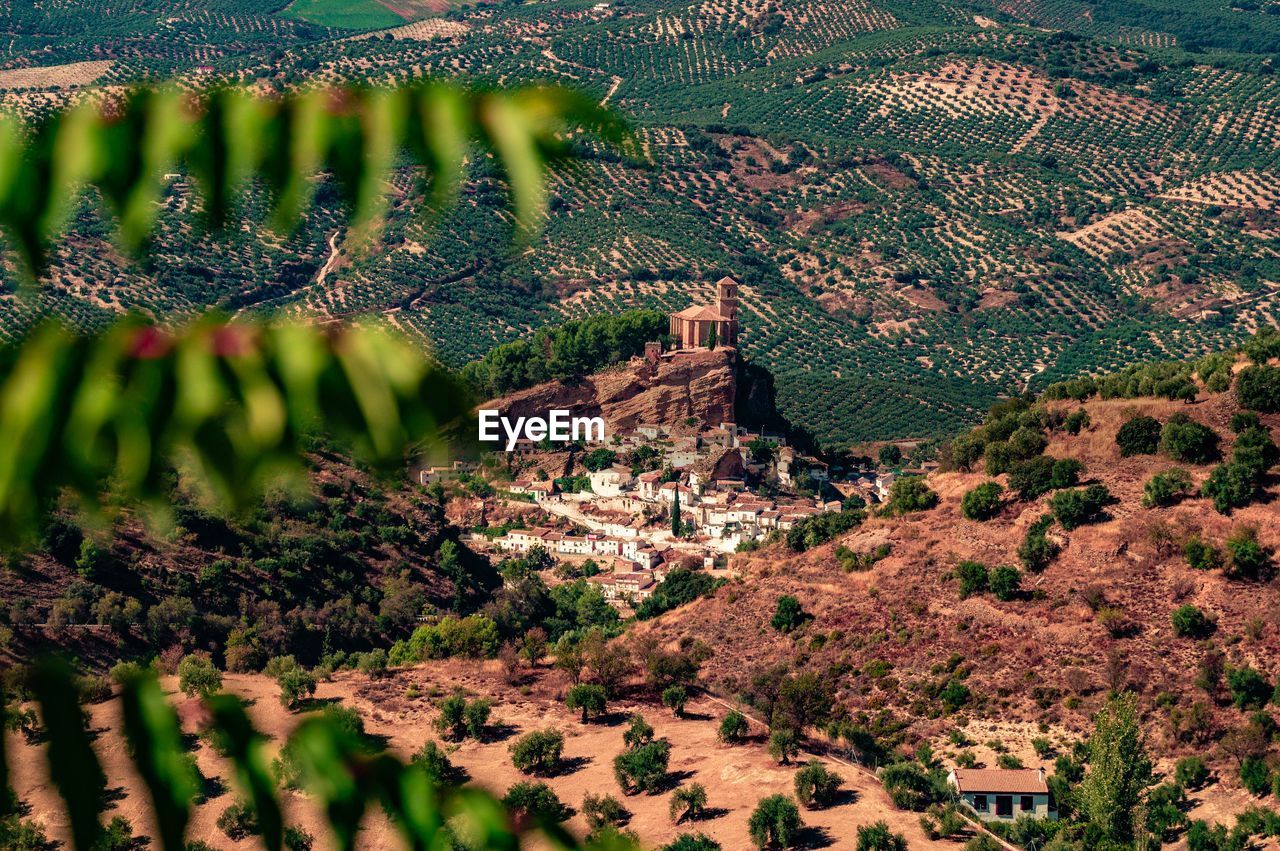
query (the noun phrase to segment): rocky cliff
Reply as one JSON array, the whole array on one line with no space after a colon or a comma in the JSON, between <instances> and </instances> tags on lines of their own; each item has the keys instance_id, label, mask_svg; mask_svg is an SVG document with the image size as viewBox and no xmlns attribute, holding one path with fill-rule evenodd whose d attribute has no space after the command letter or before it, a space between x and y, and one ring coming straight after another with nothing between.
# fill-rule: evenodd
<instances>
[{"instance_id":1,"label":"rocky cliff","mask_svg":"<svg viewBox=\"0 0 1280 851\"><path fill-rule=\"evenodd\" d=\"M501 410L505 417L543 415L550 409L567 409L579 416L602 416L610 434L632 430L640 424L655 423L679 429L690 417L710 425L733 420L737 386L735 351L730 349L684 353L662 360L655 368L638 358L611 370L574 380L547 382L486 403L481 407Z\"/></svg>"}]
</instances>

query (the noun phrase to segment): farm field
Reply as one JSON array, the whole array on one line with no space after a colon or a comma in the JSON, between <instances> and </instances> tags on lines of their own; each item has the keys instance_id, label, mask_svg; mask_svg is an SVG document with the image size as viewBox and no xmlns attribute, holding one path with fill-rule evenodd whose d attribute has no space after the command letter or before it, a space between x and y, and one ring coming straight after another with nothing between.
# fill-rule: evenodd
<instances>
[{"instance_id":1,"label":"farm field","mask_svg":"<svg viewBox=\"0 0 1280 851\"><path fill-rule=\"evenodd\" d=\"M377 0L293 0L283 14L323 26L350 29L376 29L396 26L404 20L387 6Z\"/></svg>"},{"instance_id":2,"label":"farm field","mask_svg":"<svg viewBox=\"0 0 1280 851\"><path fill-rule=\"evenodd\" d=\"M188 0L164 13L147 0L131 0L98 17L95 7L8 11L15 57L0 74L0 103L31 112L68 97L74 81L43 80L36 65L112 62L97 82L108 85L161 76L222 80L406 82L430 74L506 84L545 80L580 87L632 119L650 162L628 162L600 149L553 179L551 213L539 237L512 252L500 178L481 162L460 209L430 228L415 215L415 183L402 175L383 244L369 253L348 252L333 209L323 203L296 234L263 239L250 225L209 236L185 224L194 191L181 178L173 183L157 252L142 263L123 258L104 241L99 202L86 198L41 297L30 303L0 292L0 335L11 336L49 312L85 326L133 309L179 321L204 308L336 318L380 314L455 368L542 325L633 306L675 310L708 296L710 283L726 273L743 280L742 348L776 374L779 402L788 418L831 446L878 439L943 437L973 423L994 399L1070 376L1148 360L1179 359L1228 345L1280 316L1280 78L1271 72L1279 16L1256 4L1235 10L1225 1L1109 4L1107 13L1084 17L1077 1L941 4L899 0L753 2L665 0L459 5Z\"/></svg>"}]
</instances>

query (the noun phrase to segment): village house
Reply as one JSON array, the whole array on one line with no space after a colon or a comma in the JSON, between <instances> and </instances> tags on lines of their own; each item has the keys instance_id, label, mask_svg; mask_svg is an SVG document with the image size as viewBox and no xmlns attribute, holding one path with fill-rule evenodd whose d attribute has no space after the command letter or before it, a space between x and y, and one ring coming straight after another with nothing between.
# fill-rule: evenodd
<instances>
[{"instance_id":1,"label":"village house","mask_svg":"<svg viewBox=\"0 0 1280 851\"><path fill-rule=\"evenodd\" d=\"M1052 807L1044 769L969 769L957 768L948 773L948 783L982 821L1014 821L1021 817L1056 819L1056 810Z\"/></svg>"},{"instance_id":2,"label":"village house","mask_svg":"<svg viewBox=\"0 0 1280 851\"><path fill-rule=\"evenodd\" d=\"M670 504L675 502L677 492L679 495L679 499L682 506L688 505L692 504L694 496L693 491L688 487L677 482L668 482L660 486L658 490L659 499Z\"/></svg>"},{"instance_id":3,"label":"village house","mask_svg":"<svg viewBox=\"0 0 1280 851\"><path fill-rule=\"evenodd\" d=\"M696 463L701 458L695 438L683 438L674 443L671 448L666 454L666 462L673 468L682 468Z\"/></svg>"},{"instance_id":4,"label":"village house","mask_svg":"<svg viewBox=\"0 0 1280 851\"><path fill-rule=\"evenodd\" d=\"M527 492L533 496L535 503L540 503L549 499L557 493L557 488L554 481L546 481L544 482L532 482L527 487Z\"/></svg>"},{"instance_id":5,"label":"village house","mask_svg":"<svg viewBox=\"0 0 1280 851\"><path fill-rule=\"evenodd\" d=\"M657 498L658 489L661 485L662 472L657 470L644 473L637 477L637 488L638 496L644 500L653 500Z\"/></svg>"},{"instance_id":6,"label":"village house","mask_svg":"<svg viewBox=\"0 0 1280 851\"><path fill-rule=\"evenodd\" d=\"M589 474L592 492L602 497L611 497L620 495L633 482L633 476L630 468L619 464L609 467Z\"/></svg>"},{"instance_id":7,"label":"village house","mask_svg":"<svg viewBox=\"0 0 1280 851\"><path fill-rule=\"evenodd\" d=\"M669 316L669 332L679 348L708 348L715 345L736 346L738 333L738 293L739 283L731 277L726 276L716 283L716 305L694 305Z\"/></svg>"},{"instance_id":8,"label":"village house","mask_svg":"<svg viewBox=\"0 0 1280 851\"><path fill-rule=\"evenodd\" d=\"M651 424L640 424L635 429L636 433L650 440L657 440L666 434L666 429L662 426Z\"/></svg>"}]
</instances>

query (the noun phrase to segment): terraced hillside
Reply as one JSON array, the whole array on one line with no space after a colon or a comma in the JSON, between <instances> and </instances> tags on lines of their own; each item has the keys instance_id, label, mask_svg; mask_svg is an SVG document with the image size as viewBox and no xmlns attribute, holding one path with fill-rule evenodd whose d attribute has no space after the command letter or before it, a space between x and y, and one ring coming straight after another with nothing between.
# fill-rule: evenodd
<instances>
[{"instance_id":1,"label":"terraced hillside","mask_svg":"<svg viewBox=\"0 0 1280 851\"><path fill-rule=\"evenodd\" d=\"M180 177L175 180L159 251L144 263L128 263L105 245L100 215L88 200L44 290L34 301L0 294L1 333L10 336L49 311L89 325L122 310L139 309L177 319L211 303L233 310L279 310L328 317L380 312L456 366L539 325L629 306L679 308L710 295L709 283L728 271L744 281L742 346L776 374L783 412L828 443L954 433L999 395L1074 374L1213 350L1276 318L1280 271L1280 81L1273 72L1280 28L1277 0L1089 3L1084 0L930 3L915 0L578 0L468 5L433 14L427 4L342 3L353 21L375 21L388 9L405 22L380 31L321 26L281 0L100 1L0 2L0 28L11 36L0 73L5 104L35 112L88 86L173 74L193 84L232 78L279 84L347 77L385 83L430 74L471 75L503 84L540 78L583 86L635 119L650 161L630 164L599 150L556 178L551 216L539 238L512 251L495 176L481 173L453 218L429 228L413 216L415 185L405 174L383 247L354 256L324 205L296 235L265 239L247 229L212 238L193 231L185 214L194 197Z\"/></svg>"}]
</instances>

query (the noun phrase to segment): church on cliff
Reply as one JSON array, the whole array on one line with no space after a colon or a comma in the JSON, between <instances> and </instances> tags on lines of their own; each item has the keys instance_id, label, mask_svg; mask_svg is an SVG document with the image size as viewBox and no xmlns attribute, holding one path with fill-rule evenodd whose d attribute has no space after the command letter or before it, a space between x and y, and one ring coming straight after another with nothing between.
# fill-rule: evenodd
<instances>
[{"instance_id":1,"label":"church on cliff","mask_svg":"<svg viewBox=\"0 0 1280 851\"><path fill-rule=\"evenodd\" d=\"M717 345L736 346L738 333L738 296L739 282L727 275L716 283L716 301L714 305L693 305L669 316L669 333L678 348L711 348Z\"/></svg>"}]
</instances>

